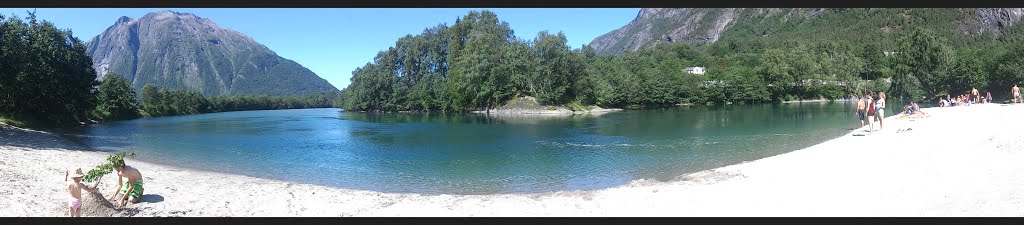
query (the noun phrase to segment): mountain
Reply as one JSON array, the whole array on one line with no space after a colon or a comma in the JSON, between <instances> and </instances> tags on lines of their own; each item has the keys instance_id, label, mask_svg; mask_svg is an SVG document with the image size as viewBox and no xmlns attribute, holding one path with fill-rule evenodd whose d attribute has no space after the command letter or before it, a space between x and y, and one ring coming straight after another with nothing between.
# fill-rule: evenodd
<instances>
[{"instance_id":1,"label":"mountain","mask_svg":"<svg viewBox=\"0 0 1024 225\"><path fill-rule=\"evenodd\" d=\"M937 30L946 37L958 41L966 41L984 36L998 37L1004 30L1018 23L1024 13L1021 8L1001 9L982 8L978 9L830 9L815 8L779 9L747 8L743 9L729 8L679 8L675 9L645 8L627 25L595 38L589 45L597 54L614 54L633 51L672 42L685 42L697 45L717 42L724 39L745 37L784 40L797 40L814 38L843 39L861 38L853 41L880 41L888 34L897 31L905 25L917 25Z\"/></svg>"},{"instance_id":2,"label":"mountain","mask_svg":"<svg viewBox=\"0 0 1024 225\"><path fill-rule=\"evenodd\" d=\"M172 89L197 91L207 96L242 95L264 94L277 96L292 95L303 95L319 92L338 92L337 88L298 63L278 56L275 52L241 33L220 27L212 21L192 14L169 11L151 12L138 19L122 17L102 33L86 42L87 52L93 59L93 65L100 79L109 72L117 73L128 79L138 92L147 84L151 83Z\"/></svg>"}]
</instances>

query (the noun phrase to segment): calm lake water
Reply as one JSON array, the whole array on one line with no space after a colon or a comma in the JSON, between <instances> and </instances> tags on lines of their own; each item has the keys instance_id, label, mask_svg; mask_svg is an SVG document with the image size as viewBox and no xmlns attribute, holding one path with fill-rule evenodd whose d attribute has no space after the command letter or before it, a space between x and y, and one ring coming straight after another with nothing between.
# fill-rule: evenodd
<instances>
[{"instance_id":1,"label":"calm lake water","mask_svg":"<svg viewBox=\"0 0 1024 225\"><path fill-rule=\"evenodd\" d=\"M616 186L640 178L670 179L679 175L776 155L807 147L843 135L860 123L854 117L851 102L739 105L620 111L597 116L581 115L566 117L536 116L495 116L456 114L377 114L346 112L334 108L316 109L251 111L140 119L94 125L65 132L67 136L99 150L110 151L132 148L139 154L135 159L163 164L282 180L355 189L395 192L475 194L504 193L526 193L565 190L598 189ZM890 103L888 115L899 111L899 104Z\"/></svg>"}]
</instances>

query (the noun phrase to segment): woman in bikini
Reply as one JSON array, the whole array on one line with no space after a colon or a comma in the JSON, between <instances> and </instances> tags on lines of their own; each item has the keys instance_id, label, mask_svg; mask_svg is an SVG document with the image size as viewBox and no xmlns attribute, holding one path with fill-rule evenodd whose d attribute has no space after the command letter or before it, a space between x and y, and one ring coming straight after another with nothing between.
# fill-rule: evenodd
<instances>
[{"instance_id":1,"label":"woman in bikini","mask_svg":"<svg viewBox=\"0 0 1024 225\"><path fill-rule=\"evenodd\" d=\"M876 103L875 102L870 91L869 93L868 91L866 99L868 103L866 109L867 107L867 114L869 130L869 134L873 134L874 128L873 129L873 124L875 113L875 107L872 106Z\"/></svg>"}]
</instances>

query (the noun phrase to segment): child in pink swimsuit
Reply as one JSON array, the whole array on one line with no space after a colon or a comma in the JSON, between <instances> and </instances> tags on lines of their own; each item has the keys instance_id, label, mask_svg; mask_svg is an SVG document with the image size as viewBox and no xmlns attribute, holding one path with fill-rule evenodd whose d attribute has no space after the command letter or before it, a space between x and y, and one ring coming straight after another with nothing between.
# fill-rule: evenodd
<instances>
[{"instance_id":1,"label":"child in pink swimsuit","mask_svg":"<svg viewBox=\"0 0 1024 225\"><path fill-rule=\"evenodd\" d=\"M81 217L80 207L81 209L81 190L85 190L91 192L97 192L96 188L91 188L80 182L83 177L85 176L82 171L81 168L77 168L74 174L71 174L70 178L73 180L68 180L69 174L66 170L66 175L65 179L68 190L70 194L67 201L69 208L69 213L71 217Z\"/></svg>"}]
</instances>

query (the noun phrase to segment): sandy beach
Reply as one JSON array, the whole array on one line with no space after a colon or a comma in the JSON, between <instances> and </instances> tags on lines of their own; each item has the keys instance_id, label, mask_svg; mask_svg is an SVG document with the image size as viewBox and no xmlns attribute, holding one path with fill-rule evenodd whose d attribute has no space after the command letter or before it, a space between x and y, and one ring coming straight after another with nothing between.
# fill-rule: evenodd
<instances>
[{"instance_id":1,"label":"sandy beach","mask_svg":"<svg viewBox=\"0 0 1024 225\"><path fill-rule=\"evenodd\" d=\"M887 117L885 129L868 136L854 136L855 130L839 138L781 155L681 176L669 181L638 180L613 188L589 191L567 191L531 194L467 195L431 195L351 190L173 167L127 159L127 164L137 167L144 174L146 190L141 202L117 210L100 197L110 197L117 179L112 175L104 176L98 185L103 196L85 195L82 216L485 216L1024 216L1024 105L983 104L962 107L924 109L931 117L910 120ZM0 216L31 217L67 216L66 191L62 187L65 168L79 166L86 170L103 162L108 153L94 152L49 133L0 125ZM857 122L850 118L851 127Z\"/></svg>"}]
</instances>

